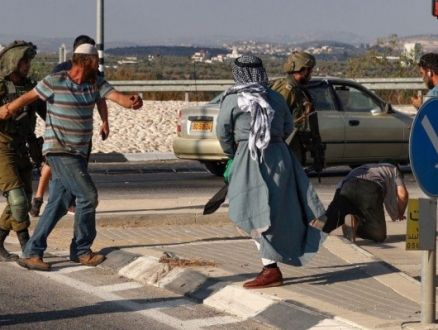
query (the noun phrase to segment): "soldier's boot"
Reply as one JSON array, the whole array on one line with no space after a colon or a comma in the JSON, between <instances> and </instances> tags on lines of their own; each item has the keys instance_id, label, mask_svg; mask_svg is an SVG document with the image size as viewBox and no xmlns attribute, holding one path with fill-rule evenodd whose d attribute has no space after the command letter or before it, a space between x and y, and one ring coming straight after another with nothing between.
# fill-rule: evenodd
<instances>
[{"instance_id":1,"label":"soldier's boot","mask_svg":"<svg viewBox=\"0 0 438 330\"><path fill-rule=\"evenodd\" d=\"M0 262L9 262L18 260L19 256L18 255L9 253L4 247L4 242L10 231L2 228L0 228Z\"/></svg>"},{"instance_id":2,"label":"soldier's boot","mask_svg":"<svg viewBox=\"0 0 438 330\"><path fill-rule=\"evenodd\" d=\"M28 229L24 229L24 230L19 231L18 230L17 235L21 248L21 250L24 251L26 244L28 241L30 237Z\"/></svg>"}]
</instances>

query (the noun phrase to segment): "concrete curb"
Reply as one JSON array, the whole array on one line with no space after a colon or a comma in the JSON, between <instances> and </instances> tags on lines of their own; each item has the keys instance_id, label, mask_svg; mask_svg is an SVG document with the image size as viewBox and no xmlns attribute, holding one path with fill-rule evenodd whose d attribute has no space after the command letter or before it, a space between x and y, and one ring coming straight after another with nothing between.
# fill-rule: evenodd
<instances>
[{"instance_id":1,"label":"concrete curb","mask_svg":"<svg viewBox=\"0 0 438 330\"><path fill-rule=\"evenodd\" d=\"M301 328L306 321L303 317L303 310L314 323L316 317L322 321L332 319L332 329L338 328L342 324L361 329L368 329L336 315L330 315L324 314L317 310L313 310L295 301L286 300L255 290L246 290L239 284L223 281L219 279L210 277L200 269L172 267L165 263L158 262L162 252L150 250L149 255L141 255L119 250L119 249L108 248L101 251L107 258L100 267L111 269L119 275L138 282L163 288L179 294L218 310L276 328L282 328L286 324L292 328Z\"/></svg>"},{"instance_id":2,"label":"concrete curb","mask_svg":"<svg viewBox=\"0 0 438 330\"><path fill-rule=\"evenodd\" d=\"M240 286L209 277L200 271L186 268L170 268L168 264L159 263L159 256L142 256L118 250L109 249L101 252L107 253L107 258L101 265L114 271L119 275L135 281L163 288L193 299L210 307L247 319L251 319L257 322L279 328L285 324L291 325L291 315L292 305L278 299L278 298L255 291L245 290ZM322 320L328 317L318 314Z\"/></svg>"},{"instance_id":3,"label":"concrete curb","mask_svg":"<svg viewBox=\"0 0 438 330\"><path fill-rule=\"evenodd\" d=\"M213 308L247 319L276 328L283 328L286 323L291 328L303 329L303 323L314 322L316 318L322 322L331 322L329 329L340 329L346 325L359 329L368 329L383 325L382 320L356 313L350 313L350 318L346 319L340 316L322 312L308 306L314 306L312 300L306 301L286 299L266 293L266 290L249 290L243 289L240 283L220 280L230 275L225 270L215 269L215 277L209 276L209 267L173 268L168 264L159 262L162 252L151 249L142 249L142 254L128 252L118 248L105 248L100 251L106 256L106 260L98 267L111 270L119 275L134 281L167 289ZM393 267L354 244L338 244L345 239L334 236L330 236L323 245L331 252L348 263L357 264L359 259L365 271L374 278L410 300L419 302L419 285L417 281L400 272L395 272ZM68 251L64 251L54 248L49 248L48 253L68 258ZM16 245L16 239L9 236L5 242ZM370 327L363 326L355 322L369 325Z\"/></svg>"},{"instance_id":4,"label":"concrete curb","mask_svg":"<svg viewBox=\"0 0 438 330\"><path fill-rule=\"evenodd\" d=\"M221 276L209 277L207 267L187 268L171 267L167 264L158 262L162 252L150 250L141 255L112 248L101 250L108 257L101 266L113 270L119 275L139 282L164 288L219 310L277 328L281 328L285 323L293 328L295 318L290 316L297 315L297 327L303 323L303 311L314 319L319 317L322 321L328 319L360 329L370 329L337 315L329 315L296 301L286 300L277 296L268 294L262 290L245 290L240 284L220 280ZM331 235L324 245L327 249L350 264L357 264L361 259L364 271L381 283L389 287L399 294L417 303L421 303L419 283L402 272L394 272L394 267L353 244L339 244L339 240L345 240ZM382 321L369 318L370 325L378 325ZM352 318L360 321L361 317L359 314ZM230 274L220 274L225 276Z\"/></svg>"},{"instance_id":5,"label":"concrete curb","mask_svg":"<svg viewBox=\"0 0 438 330\"><path fill-rule=\"evenodd\" d=\"M177 160L177 159L173 152L164 152L130 153L119 153L113 152L115 153L92 153L90 156L90 163L106 163L117 162L121 163L126 162L150 162L168 160Z\"/></svg>"},{"instance_id":6,"label":"concrete curb","mask_svg":"<svg viewBox=\"0 0 438 330\"><path fill-rule=\"evenodd\" d=\"M215 214L207 215L203 215L200 213L186 214L188 213L154 214L130 214L125 212L122 214L96 214L96 227L100 228L127 227L150 227L174 225L210 225L231 224L227 212L216 212ZM72 228L73 216L65 215L56 225L56 229L68 228ZM30 228L35 228L40 218L32 218Z\"/></svg>"}]
</instances>

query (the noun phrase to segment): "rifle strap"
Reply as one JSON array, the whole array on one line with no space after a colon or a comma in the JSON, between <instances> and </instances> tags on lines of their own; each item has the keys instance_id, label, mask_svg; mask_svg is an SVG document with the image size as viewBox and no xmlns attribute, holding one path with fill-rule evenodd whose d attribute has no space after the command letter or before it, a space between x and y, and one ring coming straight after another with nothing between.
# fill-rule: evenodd
<instances>
[{"instance_id":1,"label":"rifle strap","mask_svg":"<svg viewBox=\"0 0 438 330\"><path fill-rule=\"evenodd\" d=\"M9 80L5 80L6 87L8 91L8 100L10 103L10 100L15 100L17 97L17 90L13 82Z\"/></svg>"}]
</instances>

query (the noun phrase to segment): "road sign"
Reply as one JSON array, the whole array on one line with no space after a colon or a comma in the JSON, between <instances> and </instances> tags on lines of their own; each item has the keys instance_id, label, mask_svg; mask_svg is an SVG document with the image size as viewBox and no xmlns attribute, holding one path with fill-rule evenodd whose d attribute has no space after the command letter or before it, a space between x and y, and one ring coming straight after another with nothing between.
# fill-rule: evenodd
<instances>
[{"instance_id":1,"label":"road sign","mask_svg":"<svg viewBox=\"0 0 438 330\"><path fill-rule=\"evenodd\" d=\"M409 152L412 171L422 191L430 197L438 198L438 98L431 98L421 106L412 124L411 133L409 143Z\"/></svg>"}]
</instances>

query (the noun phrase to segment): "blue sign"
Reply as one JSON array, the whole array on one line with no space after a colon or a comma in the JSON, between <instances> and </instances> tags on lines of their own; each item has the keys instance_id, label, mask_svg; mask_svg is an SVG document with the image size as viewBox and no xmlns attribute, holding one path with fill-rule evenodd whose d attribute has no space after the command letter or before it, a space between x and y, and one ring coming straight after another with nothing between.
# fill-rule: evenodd
<instances>
[{"instance_id":1,"label":"blue sign","mask_svg":"<svg viewBox=\"0 0 438 330\"><path fill-rule=\"evenodd\" d=\"M419 184L422 191L430 197L438 198L438 98L431 98L424 103L420 108L412 124L409 147L410 160L412 171Z\"/></svg>"}]
</instances>

